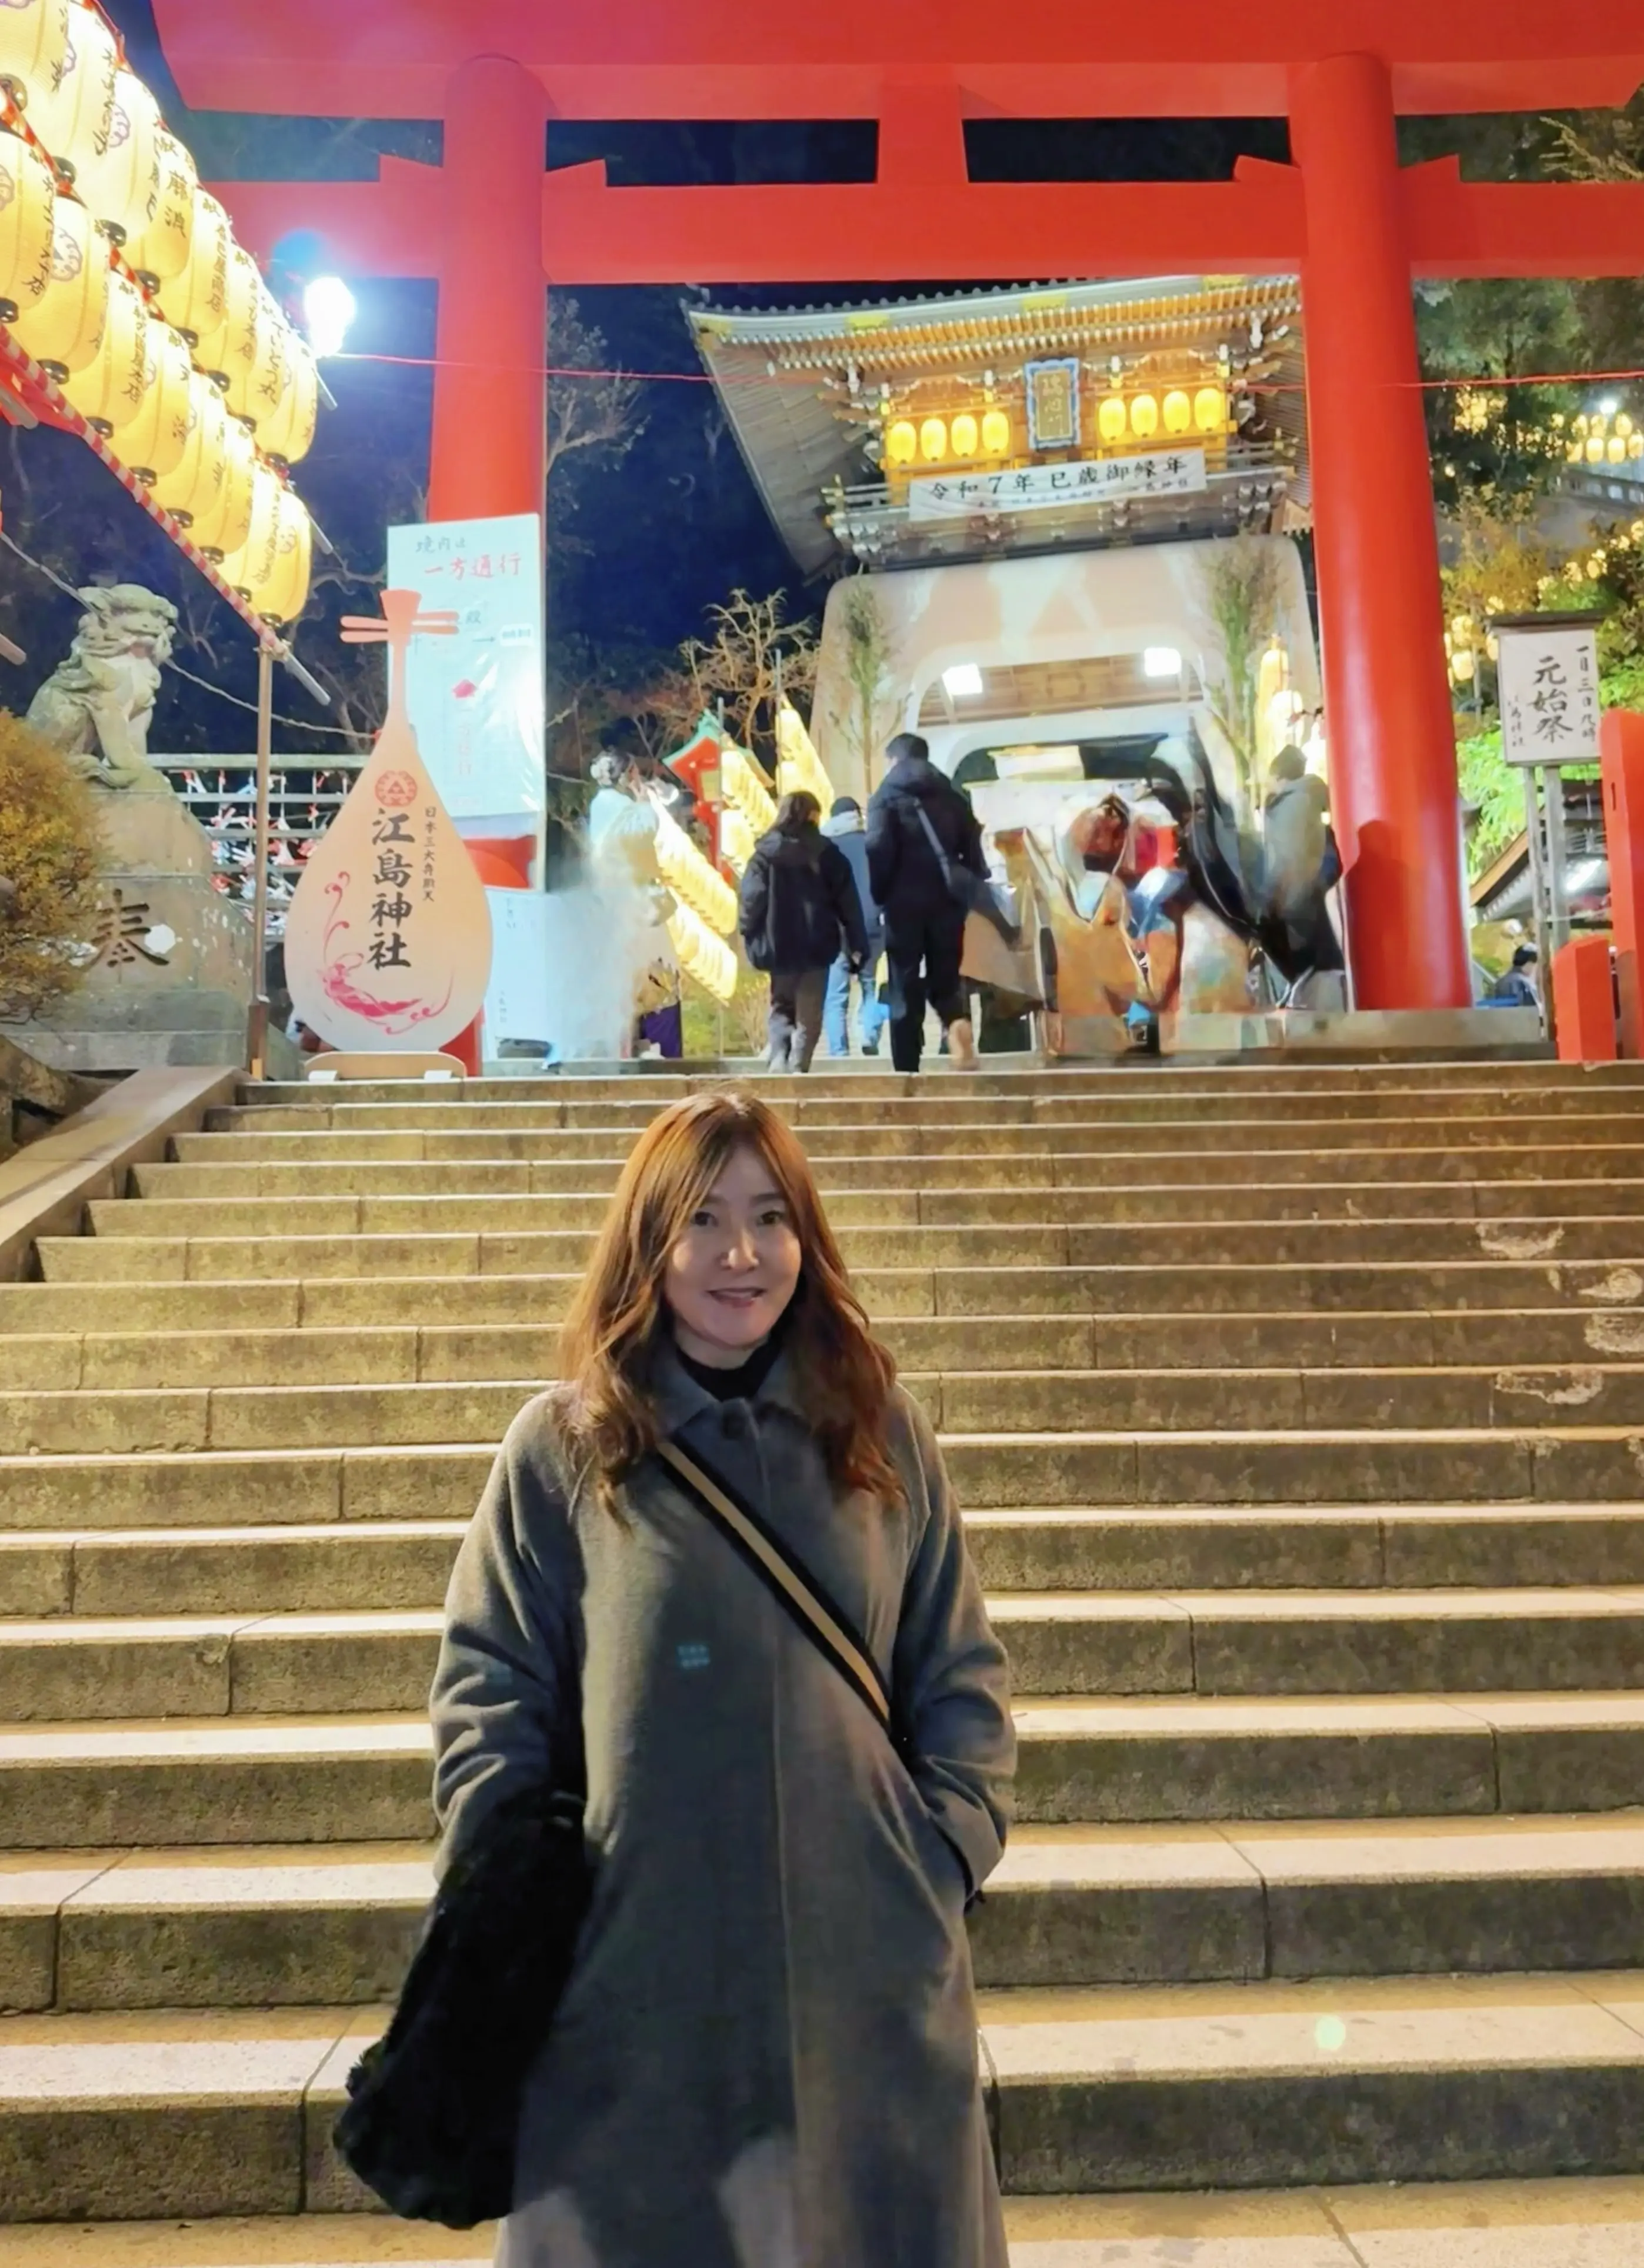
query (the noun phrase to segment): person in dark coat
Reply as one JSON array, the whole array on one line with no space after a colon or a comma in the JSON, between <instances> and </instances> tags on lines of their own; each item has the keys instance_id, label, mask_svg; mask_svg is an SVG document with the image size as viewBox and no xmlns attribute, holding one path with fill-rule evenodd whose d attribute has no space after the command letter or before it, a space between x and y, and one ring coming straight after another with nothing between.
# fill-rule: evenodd
<instances>
[{"instance_id":1,"label":"person in dark coat","mask_svg":"<svg viewBox=\"0 0 1644 2268\"><path fill-rule=\"evenodd\" d=\"M822 830L825 838L836 843L851 865L862 907L867 935L867 966L859 972L853 969L850 954L842 953L829 970L824 1008L824 1027L830 1056L847 1057L850 1053L849 1014L851 983L858 980L860 992L859 1025L863 1054L877 1055L888 1011L879 998L874 974L885 950L883 919L873 897L867 866L866 827L859 803L849 796L837 799Z\"/></svg>"},{"instance_id":2,"label":"person in dark coat","mask_svg":"<svg viewBox=\"0 0 1644 2268\"><path fill-rule=\"evenodd\" d=\"M859 970L866 961L867 936L855 879L844 855L819 832L820 806L815 797L800 791L782 799L773 828L756 845L742 880L739 924L750 962L770 977L768 1061L773 1071L807 1071L821 1035L829 968L843 952Z\"/></svg>"},{"instance_id":3,"label":"person in dark coat","mask_svg":"<svg viewBox=\"0 0 1644 2268\"><path fill-rule=\"evenodd\" d=\"M963 1909L999 1861L1010 1815L1015 1745L1006 1668L929 1419L901 1387L852 1291L796 1137L755 1098L716 1092L679 1102L651 1123L630 1159L564 1336L561 1385L528 1403L511 1428L453 1572L431 1706L442 1874L465 1857L498 1805L542 1786L581 1786L593 1895L566 1990L526 2088L498 2268L1007 2268L1005 2233L978 2073L977 2011ZM904 1719L899 1744L652 1452L670 1433L748 1504L857 1631Z\"/></svg>"},{"instance_id":4,"label":"person in dark coat","mask_svg":"<svg viewBox=\"0 0 1644 2268\"><path fill-rule=\"evenodd\" d=\"M897 734L886 749L889 770L870 799L867 821L867 859L872 895L885 917L893 1064L899 1072L918 1071L927 998L946 1027L951 1060L956 1068L973 1068L977 1059L968 999L961 977L966 910L951 893L942 862L924 822L927 821L947 860L985 880L988 872L978 823L969 799L930 760L927 742L915 733Z\"/></svg>"}]
</instances>

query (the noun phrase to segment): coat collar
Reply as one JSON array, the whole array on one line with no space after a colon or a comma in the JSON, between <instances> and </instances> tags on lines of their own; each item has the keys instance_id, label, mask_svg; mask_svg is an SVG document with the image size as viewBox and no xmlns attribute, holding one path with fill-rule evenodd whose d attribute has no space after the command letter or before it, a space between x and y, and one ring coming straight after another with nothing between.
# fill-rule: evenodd
<instances>
[{"instance_id":1,"label":"coat collar","mask_svg":"<svg viewBox=\"0 0 1644 2268\"><path fill-rule=\"evenodd\" d=\"M650 1359L650 1393L662 1432L675 1432L705 1412L724 1407L684 1369L670 1336L662 1337ZM802 1419L806 1415L792 1358L785 1351L779 1356L756 1394L754 1407L777 1406Z\"/></svg>"}]
</instances>

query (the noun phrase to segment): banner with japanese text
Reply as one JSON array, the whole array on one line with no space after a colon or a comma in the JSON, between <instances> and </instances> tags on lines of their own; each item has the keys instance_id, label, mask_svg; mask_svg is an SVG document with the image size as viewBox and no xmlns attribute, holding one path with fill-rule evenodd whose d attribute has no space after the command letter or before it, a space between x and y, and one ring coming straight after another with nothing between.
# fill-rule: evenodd
<instances>
[{"instance_id":1,"label":"banner with japanese text","mask_svg":"<svg viewBox=\"0 0 1644 2268\"><path fill-rule=\"evenodd\" d=\"M908 486L909 512L912 519L947 519L1097 504L1138 497L1199 492L1209 484L1204 449L1190 447L1113 459L1027 467L1016 470L955 473L911 478Z\"/></svg>"},{"instance_id":2,"label":"banner with japanese text","mask_svg":"<svg viewBox=\"0 0 1644 2268\"><path fill-rule=\"evenodd\" d=\"M416 590L424 608L455 610L456 637L416 643L410 655L408 703L424 762L449 814L465 835L475 832L471 821L528 821L522 833L540 828L544 804L544 633L541 519L534 514L395 526L388 529L388 581L394 587Z\"/></svg>"}]
</instances>

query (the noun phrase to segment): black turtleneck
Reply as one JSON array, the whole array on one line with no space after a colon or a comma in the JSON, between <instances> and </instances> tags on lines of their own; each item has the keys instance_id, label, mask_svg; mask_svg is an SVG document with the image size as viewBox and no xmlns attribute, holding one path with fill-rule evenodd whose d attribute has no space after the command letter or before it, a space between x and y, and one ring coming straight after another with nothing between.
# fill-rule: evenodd
<instances>
[{"instance_id":1,"label":"black turtleneck","mask_svg":"<svg viewBox=\"0 0 1644 2268\"><path fill-rule=\"evenodd\" d=\"M701 1363L686 1354L675 1341L675 1351L682 1368L691 1379L719 1402L754 1401L780 1355L784 1333L780 1323L743 1363L732 1369Z\"/></svg>"}]
</instances>

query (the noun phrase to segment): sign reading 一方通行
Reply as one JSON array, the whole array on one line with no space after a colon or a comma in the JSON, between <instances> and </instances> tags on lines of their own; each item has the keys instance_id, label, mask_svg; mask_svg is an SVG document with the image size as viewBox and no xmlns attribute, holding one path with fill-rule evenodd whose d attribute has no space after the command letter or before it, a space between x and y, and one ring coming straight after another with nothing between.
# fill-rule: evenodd
<instances>
[{"instance_id":1,"label":"sign reading \u4e00\u65b9\u901a\u884c","mask_svg":"<svg viewBox=\"0 0 1644 2268\"><path fill-rule=\"evenodd\" d=\"M1550 623L1500 628L1498 679L1504 757L1510 763L1530 766L1586 763L1597 762L1600 704L1595 629L1589 623L1568 627Z\"/></svg>"},{"instance_id":2,"label":"sign reading \u4e00\u65b9\u901a\u884c","mask_svg":"<svg viewBox=\"0 0 1644 2268\"><path fill-rule=\"evenodd\" d=\"M914 519L961 518L977 514L1041 510L1152 496L1199 492L1208 486L1204 449L1181 448L1126 457L997 472L956 473L912 478L908 489L909 515Z\"/></svg>"},{"instance_id":3,"label":"sign reading \u4e00\u65b9\u901a\u884c","mask_svg":"<svg viewBox=\"0 0 1644 2268\"><path fill-rule=\"evenodd\" d=\"M425 610L454 609L459 621L456 637L417 641L409 665L408 706L427 769L451 817L457 821L527 818L539 824L542 811L545 714L542 522L535 514L505 518L417 524L389 528L387 556L390 585L417 591Z\"/></svg>"}]
</instances>

